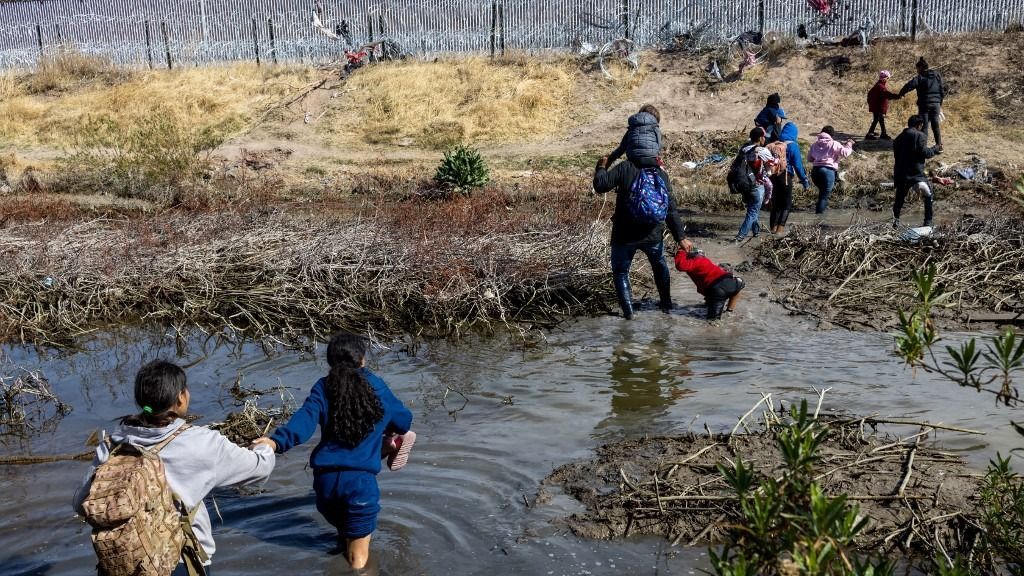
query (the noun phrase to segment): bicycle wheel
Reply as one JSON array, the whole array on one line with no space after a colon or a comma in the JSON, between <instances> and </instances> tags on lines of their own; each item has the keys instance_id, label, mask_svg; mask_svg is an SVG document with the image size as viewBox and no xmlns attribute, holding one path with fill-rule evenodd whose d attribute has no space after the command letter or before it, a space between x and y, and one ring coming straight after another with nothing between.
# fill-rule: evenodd
<instances>
[{"instance_id":1,"label":"bicycle wheel","mask_svg":"<svg viewBox=\"0 0 1024 576\"><path fill-rule=\"evenodd\" d=\"M625 38L620 38L604 44L598 55L598 62L603 75L610 80L618 80L633 76L639 68L638 60L639 54L633 41Z\"/></svg>"}]
</instances>

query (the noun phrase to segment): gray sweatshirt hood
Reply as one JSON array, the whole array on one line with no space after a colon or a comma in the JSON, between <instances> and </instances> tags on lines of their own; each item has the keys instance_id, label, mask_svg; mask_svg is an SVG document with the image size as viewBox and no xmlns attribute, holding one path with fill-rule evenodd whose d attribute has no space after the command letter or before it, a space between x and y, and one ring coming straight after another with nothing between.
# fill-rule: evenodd
<instances>
[{"instance_id":1,"label":"gray sweatshirt hood","mask_svg":"<svg viewBox=\"0 0 1024 576\"><path fill-rule=\"evenodd\" d=\"M209 555L213 555L216 550L209 516L203 501L212 489L219 487L261 484L268 478L275 465L275 455L269 447L261 445L252 450L237 446L218 432L202 426L190 426L164 447L159 453L170 489L190 508L199 506L192 526L201 544ZM160 442L186 423L181 418L166 426L158 428L131 426L119 426L109 437L115 443L129 443L136 446L148 447ZM110 453L107 443L101 441L92 464L73 500L73 507L79 514L83 514L82 503L88 494L96 467L108 460Z\"/></svg>"},{"instance_id":2,"label":"gray sweatshirt hood","mask_svg":"<svg viewBox=\"0 0 1024 576\"><path fill-rule=\"evenodd\" d=\"M179 418L166 426L158 428L151 428L139 426L121 426L110 435L111 440L116 444L127 443L136 446L147 447L157 444L165 439L178 429L181 425L185 424L185 420Z\"/></svg>"}]
</instances>

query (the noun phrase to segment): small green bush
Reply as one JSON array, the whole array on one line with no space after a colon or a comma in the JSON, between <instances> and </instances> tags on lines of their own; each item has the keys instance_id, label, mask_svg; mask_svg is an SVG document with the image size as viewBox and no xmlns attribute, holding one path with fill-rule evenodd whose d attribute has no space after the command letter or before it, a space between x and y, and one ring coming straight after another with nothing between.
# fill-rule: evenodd
<instances>
[{"instance_id":1,"label":"small green bush","mask_svg":"<svg viewBox=\"0 0 1024 576\"><path fill-rule=\"evenodd\" d=\"M442 187L456 190L466 194L473 188L483 187L489 180L489 170L484 160L474 148L459 144L445 152L442 160L436 171L434 179Z\"/></svg>"},{"instance_id":2,"label":"small green bush","mask_svg":"<svg viewBox=\"0 0 1024 576\"><path fill-rule=\"evenodd\" d=\"M826 432L804 402L791 408L789 424L778 432L777 441L783 456L785 468L781 479L761 478L739 458L730 466L718 465L719 473L740 500L741 516L726 532L724 544L719 551L712 549L709 554L714 573L718 576L788 575L795 574L818 576L892 576L895 567L893 561L867 557L854 553L854 539L867 525L868 519L860 514L857 504L848 502L845 495L834 497L826 496L815 479L815 469L821 458L818 450Z\"/></svg>"},{"instance_id":3,"label":"small green bush","mask_svg":"<svg viewBox=\"0 0 1024 576\"><path fill-rule=\"evenodd\" d=\"M86 192L105 192L124 197L139 198L169 205L178 203L184 189L193 186L208 166L208 154L223 141L220 131L212 127L193 127L166 110L156 109L139 119L125 124L107 116L89 117L72 131L70 145L59 160L62 169L65 189L73 187Z\"/></svg>"},{"instance_id":4,"label":"small green bush","mask_svg":"<svg viewBox=\"0 0 1024 576\"><path fill-rule=\"evenodd\" d=\"M1004 458L997 454L996 459L990 463L980 494L983 509L988 561L990 566L1001 566L1014 575L1024 575L1024 478L1013 471L1009 458Z\"/></svg>"}]
</instances>

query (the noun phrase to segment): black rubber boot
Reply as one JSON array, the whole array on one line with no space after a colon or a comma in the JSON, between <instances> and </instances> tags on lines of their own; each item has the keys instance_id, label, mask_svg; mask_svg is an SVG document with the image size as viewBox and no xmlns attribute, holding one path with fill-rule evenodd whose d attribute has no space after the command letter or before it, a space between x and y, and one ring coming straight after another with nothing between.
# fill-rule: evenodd
<instances>
[{"instance_id":1,"label":"black rubber boot","mask_svg":"<svg viewBox=\"0 0 1024 576\"><path fill-rule=\"evenodd\" d=\"M616 292L621 310L625 319L632 319L633 313L631 286L629 279L628 274L616 274L614 282Z\"/></svg>"}]
</instances>

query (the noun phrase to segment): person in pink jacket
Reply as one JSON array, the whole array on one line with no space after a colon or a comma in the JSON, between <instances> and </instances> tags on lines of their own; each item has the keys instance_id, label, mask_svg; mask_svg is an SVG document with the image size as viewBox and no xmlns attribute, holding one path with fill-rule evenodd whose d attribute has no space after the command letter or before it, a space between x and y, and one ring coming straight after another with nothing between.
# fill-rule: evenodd
<instances>
[{"instance_id":1,"label":"person in pink jacket","mask_svg":"<svg viewBox=\"0 0 1024 576\"><path fill-rule=\"evenodd\" d=\"M825 126L819 134L816 142L810 147L809 158L813 165L811 178L819 192L816 208L816 214L823 214L827 208L828 201L836 182L840 160L851 155L853 151L853 140L848 140L842 143L835 140L835 132L833 126Z\"/></svg>"}]
</instances>

